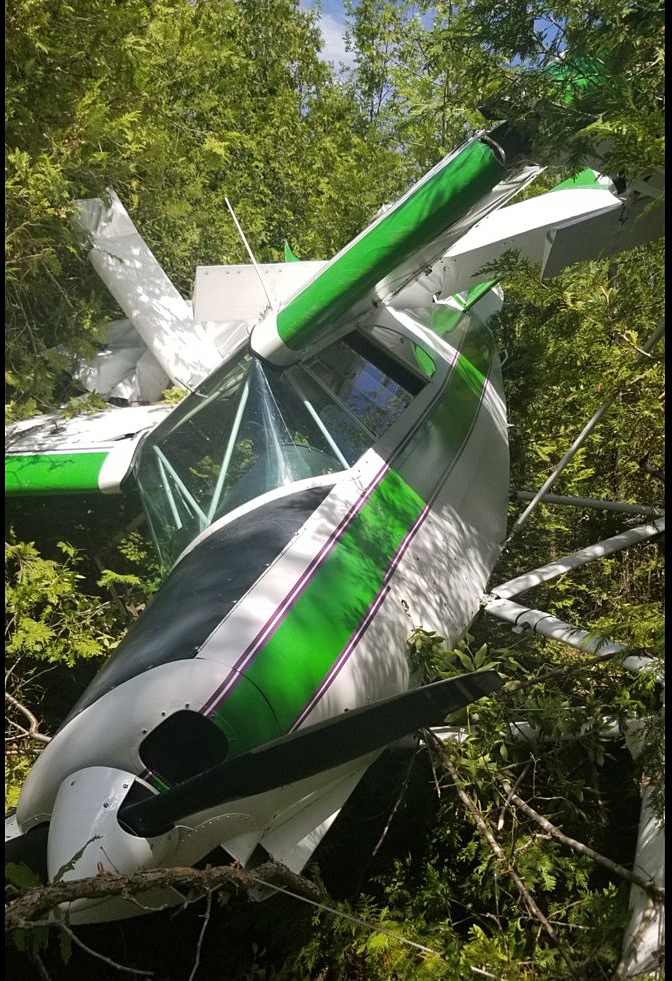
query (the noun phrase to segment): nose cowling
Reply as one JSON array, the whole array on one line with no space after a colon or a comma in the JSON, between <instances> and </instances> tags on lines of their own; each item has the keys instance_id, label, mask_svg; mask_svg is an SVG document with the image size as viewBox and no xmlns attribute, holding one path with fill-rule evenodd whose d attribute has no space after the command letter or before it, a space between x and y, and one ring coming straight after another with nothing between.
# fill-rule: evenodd
<instances>
[{"instance_id":1,"label":"nose cowling","mask_svg":"<svg viewBox=\"0 0 672 981\"><path fill-rule=\"evenodd\" d=\"M125 832L118 820L118 810L136 779L132 773L110 767L89 767L74 772L62 781L57 793L51 818L47 846L47 869L49 881L65 881L94 877L102 872L128 874L155 867L163 861L177 845L179 835L175 829L155 838L141 838ZM71 911L80 913L79 919L88 919L84 911L96 905L97 901L86 900L70 904Z\"/></svg>"}]
</instances>

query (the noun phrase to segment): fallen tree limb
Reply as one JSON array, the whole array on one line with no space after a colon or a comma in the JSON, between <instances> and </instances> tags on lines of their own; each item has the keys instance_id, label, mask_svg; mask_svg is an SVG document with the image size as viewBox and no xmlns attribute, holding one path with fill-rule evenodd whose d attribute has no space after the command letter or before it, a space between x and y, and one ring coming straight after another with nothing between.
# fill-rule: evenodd
<instances>
[{"instance_id":1,"label":"fallen tree limb","mask_svg":"<svg viewBox=\"0 0 672 981\"><path fill-rule=\"evenodd\" d=\"M280 863L270 861L254 868L254 879L243 869L237 866L218 867L201 870L190 868L161 868L124 875L105 873L86 879L64 881L31 888L7 905L5 911L5 930L28 928L50 910L62 903L82 899L99 899L120 896L125 898L156 889L172 889L188 892L194 899L223 887L232 888L237 892L248 893L261 880L271 885L283 886L308 899L318 899L320 894L315 886Z\"/></svg>"},{"instance_id":2,"label":"fallen tree limb","mask_svg":"<svg viewBox=\"0 0 672 981\"><path fill-rule=\"evenodd\" d=\"M656 901L663 901L665 896L665 890L657 886L639 874L624 867L602 855L583 843L566 835L512 791L509 784L504 783L503 788L507 796L507 802L510 801L554 838L578 853L587 856L617 876L637 885Z\"/></svg>"}]
</instances>

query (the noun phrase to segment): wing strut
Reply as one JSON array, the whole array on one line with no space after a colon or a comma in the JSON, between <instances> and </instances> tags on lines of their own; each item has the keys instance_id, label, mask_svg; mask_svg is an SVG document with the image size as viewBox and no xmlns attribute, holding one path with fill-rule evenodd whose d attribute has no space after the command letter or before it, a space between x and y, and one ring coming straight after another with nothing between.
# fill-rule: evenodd
<instances>
[{"instance_id":1,"label":"wing strut","mask_svg":"<svg viewBox=\"0 0 672 981\"><path fill-rule=\"evenodd\" d=\"M616 400L616 393L598 408L569 449L565 454L524 511L515 521L507 540L507 545L516 533L522 528L529 516L580 448ZM642 347L637 360L642 360L653 348L665 332L665 324L663 320L653 332Z\"/></svg>"},{"instance_id":2,"label":"wing strut","mask_svg":"<svg viewBox=\"0 0 672 981\"><path fill-rule=\"evenodd\" d=\"M655 506L635 505L627 503L607 501L598 499L583 498L550 494L544 494L540 502L546 504L566 506L635 514L652 517L657 517L664 513L663 509ZM521 500L532 501L536 493L522 490L513 490L512 495Z\"/></svg>"},{"instance_id":3,"label":"wing strut","mask_svg":"<svg viewBox=\"0 0 672 981\"><path fill-rule=\"evenodd\" d=\"M653 522L630 529L590 546L581 549L499 585L491 590L492 598L508 599L526 591L541 583L555 578L583 565L654 537L665 532L665 518L662 516Z\"/></svg>"}]
</instances>

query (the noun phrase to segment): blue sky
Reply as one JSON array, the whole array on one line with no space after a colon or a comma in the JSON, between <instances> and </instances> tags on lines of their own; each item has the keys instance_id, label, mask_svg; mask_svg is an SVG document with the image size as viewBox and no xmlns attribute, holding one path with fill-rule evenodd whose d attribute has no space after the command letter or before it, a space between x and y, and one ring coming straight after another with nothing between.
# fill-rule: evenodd
<instances>
[{"instance_id":1,"label":"blue sky","mask_svg":"<svg viewBox=\"0 0 672 981\"><path fill-rule=\"evenodd\" d=\"M321 7L321 20L320 24L325 43L321 56L323 60L334 62L337 68L341 62L348 66L353 64L354 58L352 53L346 51L343 37L346 26L345 13L342 0L322 0ZM557 34L557 27L543 20L536 20L535 25L537 30L545 30L547 43ZM317 4L317 0L300 0L300 6L304 9L313 9ZM426 15L423 19L426 24L431 15Z\"/></svg>"},{"instance_id":2,"label":"blue sky","mask_svg":"<svg viewBox=\"0 0 672 981\"><path fill-rule=\"evenodd\" d=\"M325 46L322 52L322 58L326 61L332 61L338 66L339 62L344 62L348 65L352 64L354 58L350 52L346 52L343 37L345 29L345 13L341 0L322 0L321 30L325 41ZM305 9L313 9L316 5L315 0L301 0L300 6Z\"/></svg>"}]
</instances>

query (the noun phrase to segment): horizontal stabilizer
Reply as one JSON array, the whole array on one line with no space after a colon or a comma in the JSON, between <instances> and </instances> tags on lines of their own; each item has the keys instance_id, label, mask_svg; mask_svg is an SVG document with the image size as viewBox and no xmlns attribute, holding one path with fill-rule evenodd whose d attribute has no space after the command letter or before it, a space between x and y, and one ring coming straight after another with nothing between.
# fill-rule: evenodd
<instances>
[{"instance_id":1,"label":"horizontal stabilizer","mask_svg":"<svg viewBox=\"0 0 672 981\"><path fill-rule=\"evenodd\" d=\"M200 323L242 322L251 323L258 319L268 307L268 300L254 266L246 264L198 266L196 270L193 297L193 318ZM283 303L326 265L324 261L293 261L281 263L258 264L257 267L272 297L279 303Z\"/></svg>"},{"instance_id":2,"label":"horizontal stabilizer","mask_svg":"<svg viewBox=\"0 0 672 981\"><path fill-rule=\"evenodd\" d=\"M116 194L108 189L109 204L95 197L78 201L78 224L85 233L90 247L89 258L96 271L122 309L153 356L175 385L191 388L213 371L222 361L218 349L199 324L195 323L190 308L175 288L142 238Z\"/></svg>"},{"instance_id":3,"label":"horizontal stabilizer","mask_svg":"<svg viewBox=\"0 0 672 981\"><path fill-rule=\"evenodd\" d=\"M440 298L446 298L460 291L492 279L493 271L483 271L490 265L498 261L506 251L515 251L523 259L535 264L544 261L547 238L558 227L570 222L581 222L602 214L621 213L622 201L605 186L596 181L592 186L562 187L501 209L489 215L454 245L438 263L444 273ZM572 239L570 249L577 243Z\"/></svg>"},{"instance_id":4,"label":"horizontal stabilizer","mask_svg":"<svg viewBox=\"0 0 672 981\"><path fill-rule=\"evenodd\" d=\"M542 279L552 278L568 266L578 262L610 257L661 237L665 234L664 208L662 204L645 198L623 204L617 208L587 216L570 219L559 224L548 232L545 244L542 265Z\"/></svg>"}]
</instances>

